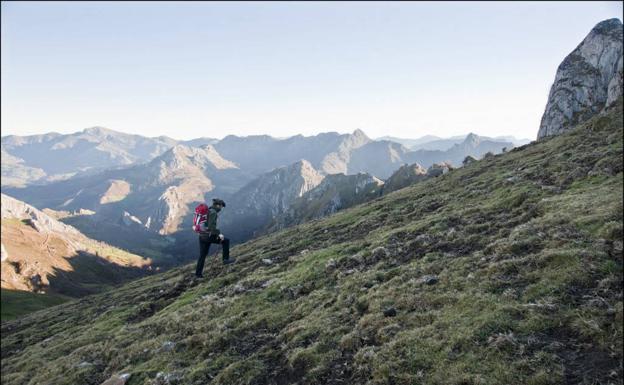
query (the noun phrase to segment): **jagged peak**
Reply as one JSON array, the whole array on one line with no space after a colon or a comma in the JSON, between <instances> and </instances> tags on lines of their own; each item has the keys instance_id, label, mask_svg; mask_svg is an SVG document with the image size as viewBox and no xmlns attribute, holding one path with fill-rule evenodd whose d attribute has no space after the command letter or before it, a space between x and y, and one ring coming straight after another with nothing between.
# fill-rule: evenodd
<instances>
[{"instance_id":1,"label":"jagged peak","mask_svg":"<svg viewBox=\"0 0 624 385\"><path fill-rule=\"evenodd\" d=\"M364 132L364 131L358 128L359 129L354 130L352 134L354 136L366 138L368 139L368 137Z\"/></svg>"},{"instance_id":2,"label":"jagged peak","mask_svg":"<svg viewBox=\"0 0 624 385\"><path fill-rule=\"evenodd\" d=\"M463 144L476 145L480 142L480 137L476 134L471 132L471 133L468 134L464 140Z\"/></svg>"},{"instance_id":3,"label":"jagged peak","mask_svg":"<svg viewBox=\"0 0 624 385\"><path fill-rule=\"evenodd\" d=\"M292 164L294 165L298 168L303 169L311 169L316 171L312 164L307 160L306 159L302 159Z\"/></svg>"},{"instance_id":4,"label":"jagged peak","mask_svg":"<svg viewBox=\"0 0 624 385\"><path fill-rule=\"evenodd\" d=\"M158 163L163 162L166 164L173 162L180 164L185 163L192 163L199 167L205 167L206 164L209 163L218 169L238 168L238 166L232 162L222 157L212 145L206 145L199 147L193 147L181 144L177 144L158 157L153 160L152 163Z\"/></svg>"}]
</instances>

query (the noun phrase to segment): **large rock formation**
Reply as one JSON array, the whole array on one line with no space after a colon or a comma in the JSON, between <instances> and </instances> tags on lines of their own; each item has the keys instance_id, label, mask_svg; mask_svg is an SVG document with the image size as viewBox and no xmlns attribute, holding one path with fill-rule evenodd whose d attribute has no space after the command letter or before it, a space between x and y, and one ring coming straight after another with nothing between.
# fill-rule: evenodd
<instances>
[{"instance_id":1,"label":"large rock formation","mask_svg":"<svg viewBox=\"0 0 624 385\"><path fill-rule=\"evenodd\" d=\"M384 194L401 189L419 181L423 180L427 178L427 170L417 163L410 165L405 164L390 176L385 182L383 190Z\"/></svg>"},{"instance_id":2,"label":"large rock formation","mask_svg":"<svg viewBox=\"0 0 624 385\"><path fill-rule=\"evenodd\" d=\"M551 88L545 111L542 118L538 135L538 139L546 136L557 135L588 119L614 103L622 93L623 71L623 26L620 20L615 18L599 22L588 35L564 60L558 68L554 83Z\"/></svg>"}]
</instances>

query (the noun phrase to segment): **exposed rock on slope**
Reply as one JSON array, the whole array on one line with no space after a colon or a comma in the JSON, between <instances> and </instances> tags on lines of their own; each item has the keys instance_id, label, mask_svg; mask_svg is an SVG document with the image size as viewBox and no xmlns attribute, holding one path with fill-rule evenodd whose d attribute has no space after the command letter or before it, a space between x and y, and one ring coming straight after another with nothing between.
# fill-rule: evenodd
<instances>
[{"instance_id":1,"label":"exposed rock on slope","mask_svg":"<svg viewBox=\"0 0 624 385\"><path fill-rule=\"evenodd\" d=\"M538 138L559 134L588 119L605 108L611 106L622 93L623 65L623 25L619 19L609 19L599 23L592 29L588 35L564 60L560 65L557 71L554 83L551 88L545 111L541 121Z\"/></svg>"},{"instance_id":2,"label":"exposed rock on slope","mask_svg":"<svg viewBox=\"0 0 624 385\"><path fill-rule=\"evenodd\" d=\"M61 234L76 236L80 235L79 231L72 227L60 222L41 211L25 203L4 194L1 194L1 218L25 220L37 231L41 233L51 233L55 232Z\"/></svg>"},{"instance_id":3,"label":"exposed rock on slope","mask_svg":"<svg viewBox=\"0 0 624 385\"><path fill-rule=\"evenodd\" d=\"M146 269L152 261L126 252L88 238L73 227L60 222L34 207L6 195L2 193L2 247L3 253L2 278L2 288L33 291L49 290L71 296L78 296L99 291L103 288L147 273Z\"/></svg>"},{"instance_id":4,"label":"exposed rock on slope","mask_svg":"<svg viewBox=\"0 0 624 385\"><path fill-rule=\"evenodd\" d=\"M417 163L410 165L404 164L387 179L384 184L383 191L384 194L406 187L412 184L423 180L427 178L427 171Z\"/></svg>"},{"instance_id":5,"label":"exposed rock on slope","mask_svg":"<svg viewBox=\"0 0 624 385\"><path fill-rule=\"evenodd\" d=\"M204 200L207 193L224 194L242 186L250 178L232 162L221 157L211 145L196 147L176 145L147 163L116 170L111 170L95 175L73 179L42 186L31 186L25 189L5 189L40 207L69 211L87 209L97 212L90 220L112 224L119 223L125 212L137 218L144 224L150 221L150 226L144 226L143 231L149 230L165 235L175 232L189 211L189 205Z\"/></svg>"},{"instance_id":6,"label":"exposed rock on slope","mask_svg":"<svg viewBox=\"0 0 624 385\"><path fill-rule=\"evenodd\" d=\"M265 231L273 231L314 219L325 217L338 211L370 200L380 196L382 191L383 181L371 175L364 173L360 173L353 175L335 174L326 176L320 184L295 200L285 212L273 219Z\"/></svg>"},{"instance_id":7,"label":"exposed rock on slope","mask_svg":"<svg viewBox=\"0 0 624 385\"><path fill-rule=\"evenodd\" d=\"M370 174L383 179L387 178L402 164L405 157L409 150L402 145L389 141L375 141L366 144L353 151L346 171L340 171L343 173L353 174L362 172Z\"/></svg>"}]
</instances>

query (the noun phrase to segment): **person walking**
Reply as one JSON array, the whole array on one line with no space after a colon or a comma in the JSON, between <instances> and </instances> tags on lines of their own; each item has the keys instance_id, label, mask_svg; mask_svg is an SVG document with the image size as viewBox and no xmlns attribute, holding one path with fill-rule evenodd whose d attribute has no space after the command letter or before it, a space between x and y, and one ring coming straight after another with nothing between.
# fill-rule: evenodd
<instances>
[{"instance_id":1,"label":"person walking","mask_svg":"<svg viewBox=\"0 0 624 385\"><path fill-rule=\"evenodd\" d=\"M193 228L199 235L199 257L197 263L195 275L196 278L203 278L203 271L205 260L210 248L210 244L220 244L222 247L222 260L225 265L235 262L235 260L229 257L229 239L224 237L217 226L217 222L219 213L226 205L223 200L216 198L212 200L212 206L209 207L203 203L197 206L195 210L195 215Z\"/></svg>"}]
</instances>

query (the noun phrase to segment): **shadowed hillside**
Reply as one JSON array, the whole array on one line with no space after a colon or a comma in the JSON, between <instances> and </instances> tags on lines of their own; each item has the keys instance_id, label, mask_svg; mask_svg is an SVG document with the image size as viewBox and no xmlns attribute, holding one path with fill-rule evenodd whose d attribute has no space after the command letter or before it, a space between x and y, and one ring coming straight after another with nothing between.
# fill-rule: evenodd
<instances>
[{"instance_id":1,"label":"shadowed hillside","mask_svg":"<svg viewBox=\"0 0 624 385\"><path fill-rule=\"evenodd\" d=\"M206 281L191 282L192 264L133 282L123 287L2 324L2 379L5 384L100 384L113 375L129 374L128 384L612 384L622 383L622 189L622 98L613 110L596 116L572 131L485 159L322 219L284 230L233 248L238 263L224 268L214 258L206 269Z\"/></svg>"}]
</instances>

